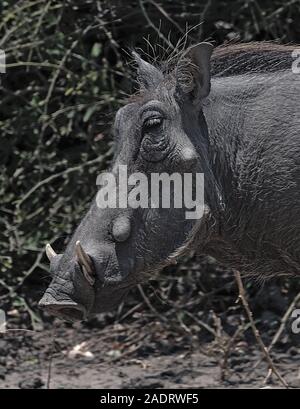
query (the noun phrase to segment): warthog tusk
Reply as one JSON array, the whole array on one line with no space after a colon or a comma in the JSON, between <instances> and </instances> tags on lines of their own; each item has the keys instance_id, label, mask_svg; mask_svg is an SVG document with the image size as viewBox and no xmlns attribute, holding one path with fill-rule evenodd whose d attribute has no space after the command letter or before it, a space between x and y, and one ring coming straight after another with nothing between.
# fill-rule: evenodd
<instances>
[{"instance_id":1,"label":"warthog tusk","mask_svg":"<svg viewBox=\"0 0 300 409\"><path fill-rule=\"evenodd\" d=\"M49 243L46 246L46 254L50 262L51 262L51 261L57 254L54 250Z\"/></svg>"},{"instance_id":2,"label":"warthog tusk","mask_svg":"<svg viewBox=\"0 0 300 409\"><path fill-rule=\"evenodd\" d=\"M88 254L85 252L80 243L80 241L77 241L75 247L76 257L77 255L77 260L82 269L82 271L85 277L91 286L93 286L95 282L95 279L93 269L93 265L91 260Z\"/></svg>"}]
</instances>

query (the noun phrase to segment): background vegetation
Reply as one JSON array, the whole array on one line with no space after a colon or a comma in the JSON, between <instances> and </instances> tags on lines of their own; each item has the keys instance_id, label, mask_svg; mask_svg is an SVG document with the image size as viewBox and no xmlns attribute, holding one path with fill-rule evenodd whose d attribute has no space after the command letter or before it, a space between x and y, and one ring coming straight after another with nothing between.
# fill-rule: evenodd
<instances>
[{"instance_id":1,"label":"background vegetation","mask_svg":"<svg viewBox=\"0 0 300 409\"><path fill-rule=\"evenodd\" d=\"M188 43L209 39L218 44L228 41L276 40L284 43L300 41L300 1L265 0L201 1L169 0L98 0L29 0L1 2L0 46L7 54L7 73L0 76L0 170L0 308L11 309L15 308L22 314L24 325L35 325L38 321L36 302L49 281L47 261L44 254L44 245L50 241L56 250L62 249L68 238L86 210L95 191L95 179L100 170L104 169L112 158L113 143L109 132L114 113L134 86L128 49L138 46L153 57L152 45L158 58L164 48L170 48L193 26L187 37ZM152 314L159 311L171 315L182 322L185 318L176 313L183 304L187 313L196 310L201 314L217 308L222 311L233 302L236 292L232 290L232 276L222 269L216 269L213 262L191 257L177 267L165 270L155 288L139 289L132 293L131 299L114 314L107 315L105 319L114 319L139 305L149 306L146 301L151 299L155 305L157 291L168 303L161 301ZM278 307L281 313L288 303L287 292L293 296L297 284L281 282L268 293L269 304L279 302ZM263 311L263 301L258 304ZM257 289L252 292L257 298Z\"/></svg>"}]
</instances>

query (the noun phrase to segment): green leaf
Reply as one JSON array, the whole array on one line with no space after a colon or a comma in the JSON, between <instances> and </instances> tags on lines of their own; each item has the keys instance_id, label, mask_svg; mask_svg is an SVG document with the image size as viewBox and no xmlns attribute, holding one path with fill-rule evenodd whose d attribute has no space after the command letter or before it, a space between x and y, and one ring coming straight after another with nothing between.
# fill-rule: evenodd
<instances>
[{"instance_id":1,"label":"green leaf","mask_svg":"<svg viewBox=\"0 0 300 409\"><path fill-rule=\"evenodd\" d=\"M83 118L83 122L85 122L86 123L91 117L96 110L96 106L92 106L88 108Z\"/></svg>"},{"instance_id":2,"label":"green leaf","mask_svg":"<svg viewBox=\"0 0 300 409\"><path fill-rule=\"evenodd\" d=\"M99 56L101 52L101 44L99 43L94 43L93 47L92 48L91 53L92 57L96 57L95 58L99 57Z\"/></svg>"}]
</instances>

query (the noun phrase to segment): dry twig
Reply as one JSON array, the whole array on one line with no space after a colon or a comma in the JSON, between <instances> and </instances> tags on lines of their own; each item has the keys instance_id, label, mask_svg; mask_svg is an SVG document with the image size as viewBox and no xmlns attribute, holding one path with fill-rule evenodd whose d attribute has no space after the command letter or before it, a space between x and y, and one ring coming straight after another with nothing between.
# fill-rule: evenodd
<instances>
[{"instance_id":1,"label":"dry twig","mask_svg":"<svg viewBox=\"0 0 300 409\"><path fill-rule=\"evenodd\" d=\"M288 308L286 312L282 318L281 321L280 325L271 342L267 349L269 353L274 346L278 341L285 327L287 321L291 314L291 313L299 301L300 299L300 292L299 292L294 299ZM257 361L253 367L254 370L259 364L260 364L261 360L261 359Z\"/></svg>"},{"instance_id":2,"label":"dry twig","mask_svg":"<svg viewBox=\"0 0 300 409\"><path fill-rule=\"evenodd\" d=\"M228 367L228 361L231 351L233 348L235 343L240 335L246 331L250 325L250 322L247 326L243 324L239 325L232 337L229 339L224 352L223 359L223 360L220 366L221 371L220 376L221 381L224 381L225 379L226 372Z\"/></svg>"},{"instance_id":3,"label":"dry twig","mask_svg":"<svg viewBox=\"0 0 300 409\"><path fill-rule=\"evenodd\" d=\"M254 321L252 312L246 297L246 293L243 284L240 273L236 269L234 272L239 291L239 298L243 305L251 325L251 327L257 342L260 347L269 366L272 371L277 377L283 386L288 389L289 387L287 383L277 370L267 348L266 348Z\"/></svg>"},{"instance_id":4,"label":"dry twig","mask_svg":"<svg viewBox=\"0 0 300 409\"><path fill-rule=\"evenodd\" d=\"M52 366L55 349L55 343L56 335L54 332L51 344L50 356L48 366L48 371L47 378L46 389L50 389L51 380L52 370Z\"/></svg>"}]
</instances>

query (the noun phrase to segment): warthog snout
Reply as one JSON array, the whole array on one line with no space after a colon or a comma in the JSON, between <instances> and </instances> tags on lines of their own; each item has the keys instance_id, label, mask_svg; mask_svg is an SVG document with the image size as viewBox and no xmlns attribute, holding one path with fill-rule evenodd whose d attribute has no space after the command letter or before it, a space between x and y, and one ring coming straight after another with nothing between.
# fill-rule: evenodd
<instances>
[{"instance_id":1,"label":"warthog snout","mask_svg":"<svg viewBox=\"0 0 300 409\"><path fill-rule=\"evenodd\" d=\"M57 316L61 318L70 321L83 320L87 317L87 312L85 307L71 300L65 301L58 301L50 294L46 292L42 298L39 303L39 307L49 313L49 314Z\"/></svg>"}]
</instances>

